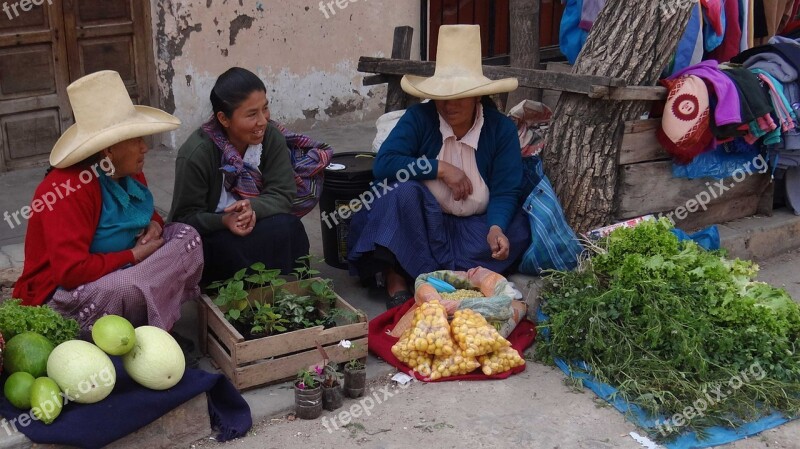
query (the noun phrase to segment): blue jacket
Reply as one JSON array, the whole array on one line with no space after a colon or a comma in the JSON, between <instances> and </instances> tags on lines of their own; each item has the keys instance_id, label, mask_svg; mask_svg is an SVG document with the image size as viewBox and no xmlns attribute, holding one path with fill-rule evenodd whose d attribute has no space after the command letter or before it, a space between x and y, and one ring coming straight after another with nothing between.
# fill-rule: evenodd
<instances>
[{"instance_id":1,"label":"blue jacket","mask_svg":"<svg viewBox=\"0 0 800 449\"><path fill-rule=\"evenodd\" d=\"M490 198L487 210L487 221L489 226L498 225L504 232L518 210L522 169L521 151L516 127L511 120L497 110L484 108L484 124L482 128L476 153L476 162L479 172L490 191ZM438 163L436 159L442 147L442 135L439 129L439 117L433 101L411 106L402 117L382 145L374 162L373 171L376 179L384 179L395 180L401 171L410 175L409 179L418 180L426 180L437 179ZM426 164L420 164L417 159L426 156L431 166L430 172L423 173L420 167L428 168Z\"/></svg>"}]
</instances>

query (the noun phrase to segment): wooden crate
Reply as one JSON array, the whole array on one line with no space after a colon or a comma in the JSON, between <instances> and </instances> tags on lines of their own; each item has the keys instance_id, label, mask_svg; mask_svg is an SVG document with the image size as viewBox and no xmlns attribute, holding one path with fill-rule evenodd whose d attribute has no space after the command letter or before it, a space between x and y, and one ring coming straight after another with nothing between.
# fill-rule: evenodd
<instances>
[{"instance_id":1,"label":"wooden crate","mask_svg":"<svg viewBox=\"0 0 800 449\"><path fill-rule=\"evenodd\" d=\"M365 358L367 354L368 335L368 324L365 316L359 312L359 322L326 329L322 326L309 328L247 341L225 318L222 312L207 295L202 295L199 307L200 341L201 350L211 358L213 362L231 381L238 390L242 390L286 380L295 377L299 370L322 360L316 345L322 346L332 362L343 363L355 358ZM295 294L309 294L301 287L299 282L291 282L281 287ZM357 310L337 294L336 307L358 314ZM356 346L348 351L337 344L344 339L351 340ZM267 301L271 300L271 292L267 291Z\"/></svg>"},{"instance_id":2,"label":"wooden crate","mask_svg":"<svg viewBox=\"0 0 800 449\"><path fill-rule=\"evenodd\" d=\"M706 192L711 198L705 208L689 213L682 221L673 215L677 227L689 231L757 214L771 214L772 187L769 174L760 174L754 169L740 183L731 178L724 179L724 186L729 189L719 195L720 188L714 185L720 181L705 178L692 180L672 177L672 163L670 157L657 141L656 134L661 119L627 121L620 152L618 187L615 202L615 220L619 221L648 214L670 213Z\"/></svg>"}]
</instances>

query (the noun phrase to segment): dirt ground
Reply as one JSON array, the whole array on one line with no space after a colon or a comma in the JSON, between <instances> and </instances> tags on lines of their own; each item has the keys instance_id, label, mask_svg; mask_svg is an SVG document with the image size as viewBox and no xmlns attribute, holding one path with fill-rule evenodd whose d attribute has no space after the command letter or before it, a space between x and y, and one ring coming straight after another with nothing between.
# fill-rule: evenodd
<instances>
[{"instance_id":1,"label":"dirt ground","mask_svg":"<svg viewBox=\"0 0 800 449\"><path fill-rule=\"evenodd\" d=\"M191 448L215 449L276 448L425 448L509 448L513 447L543 449L633 449L642 447L628 434L639 430L618 412L587 390L576 390L556 368L529 361L525 372L502 381L471 382L413 383L405 389L390 386L388 391L394 395L384 400L385 393L378 390L391 384L387 377L375 383L372 395L383 401L370 410L369 417L363 414L344 426L341 412L349 409L358 410L359 400L346 399L343 408L333 412L325 412L319 419L308 421L279 416L255 425L247 437L227 443L218 443L212 439L205 439L194 443ZM726 446L733 449L796 449L800 443L800 424L796 421L766 432L761 435Z\"/></svg>"}]
</instances>

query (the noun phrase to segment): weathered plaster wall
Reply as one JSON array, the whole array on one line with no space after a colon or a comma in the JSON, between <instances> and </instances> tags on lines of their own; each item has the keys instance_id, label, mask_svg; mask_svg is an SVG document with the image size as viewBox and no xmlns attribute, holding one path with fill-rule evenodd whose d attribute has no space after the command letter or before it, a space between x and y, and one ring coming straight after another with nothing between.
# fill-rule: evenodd
<instances>
[{"instance_id":1,"label":"weathered plaster wall","mask_svg":"<svg viewBox=\"0 0 800 449\"><path fill-rule=\"evenodd\" d=\"M164 108L181 118L184 125L164 142L176 147L210 115L209 93L218 75L233 66L241 66L259 74L267 86L273 118L296 130L305 130L329 121L344 122L375 117L381 113L385 99L385 86L363 87L363 74L356 71L359 55L390 56L394 26L408 25L415 27L412 58L419 58L419 0L353 0L325 1L326 16L321 10L319 0L159 0L152 2L153 22L158 82Z\"/></svg>"}]
</instances>

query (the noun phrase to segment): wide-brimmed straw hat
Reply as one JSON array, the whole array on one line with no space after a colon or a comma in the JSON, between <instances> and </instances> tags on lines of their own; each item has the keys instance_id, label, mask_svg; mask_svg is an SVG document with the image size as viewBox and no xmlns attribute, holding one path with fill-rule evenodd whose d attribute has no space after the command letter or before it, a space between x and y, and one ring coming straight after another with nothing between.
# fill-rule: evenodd
<instances>
[{"instance_id":1,"label":"wide-brimmed straw hat","mask_svg":"<svg viewBox=\"0 0 800 449\"><path fill-rule=\"evenodd\" d=\"M119 74L114 71L100 71L81 78L68 86L67 91L76 123L66 130L56 143L50 154L50 164L57 168L67 168L117 143L130 139L177 129L181 124L180 120L172 115L158 109L146 106L134 105Z\"/></svg>"},{"instance_id":2,"label":"wide-brimmed straw hat","mask_svg":"<svg viewBox=\"0 0 800 449\"><path fill-rule=\"evenodd\" d=\"M437 100L448 100L480 96L513 91L519 86L516 78L507 78L493 81L483 75L480 29L479 25L442 25L439 30L436 65L433 77L424 77L405 75L401 81L401 87L407 93L416 97Z\"/></svg>"}]
</instances>

